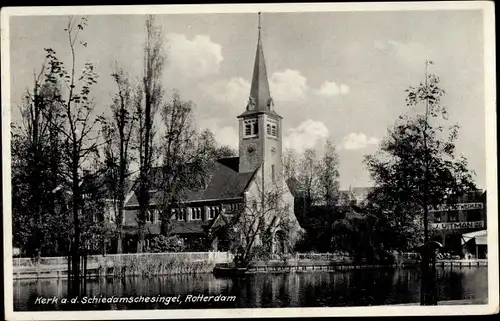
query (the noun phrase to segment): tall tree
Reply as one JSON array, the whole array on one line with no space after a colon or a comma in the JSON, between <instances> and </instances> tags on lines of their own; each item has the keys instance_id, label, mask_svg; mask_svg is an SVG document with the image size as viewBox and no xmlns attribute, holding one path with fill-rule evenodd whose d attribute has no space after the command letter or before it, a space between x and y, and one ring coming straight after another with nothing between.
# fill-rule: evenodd
<instances>
[{"instance_id":1,"label":"tall tree","mask_svg":"<svg viewBox=\"0 0 500 321\"><path fill-rule=\"evenodd\" d=\"M432 62L426 62L425 80L415 87L410 87L407 91L406 105L416 111L416 116L401 116L382 143L380 151L376 154L365 156L365 162L372 177L375 182L375 190L370 196L373 206L379 211L380 215L392 215L395 222L396 229L409 238L415 239L417 227L423 225L424 235L421 241L427 247L429 243L428 218L429 207L442 203L447 200L452 201L455 197L475 188L472 177L472 173L467 169L467 161L463 156L455 157L455 142L458 136L458 124L446 127L436 124L439 119L447 120L447 109L440 103L444 92L436 75L427 73L427 66ZM424 256L424 267L428 270L428 257ZM425 299L425 305L430 303ZM410 233L406 232L410 228ZM425 293L426 289L421 292Z\"/></svg>"},{"instance_id":2,"label":"tall tree","mask_svg":"<svg viewBox=\"0 0 500 321\"><path fill-rule=\"evenodd\" d=\"M117 90L111 106L112 115L104 131L106 143L105 153L106 161L106 184L112 195L112 202L113 212L117 214L115 218L117 242L117 253L122 253L122 248L123 228L122 224L124 212L124 204L129 185L127 184L130 173L130 165L132 161L132 147L131 142L132 136L136 123L136 119L134 111L134 94L128 76L123 69L117 67L112 76L117 86Z\"/></svg>"},{"instance_id":3,"label":"tall tree","mask_svg":"<svg viewBox=\"0 0 500 321\"><path fill-rule=\"evenodd\" d=\"M144 247L146 218L149 210L151 197L150 192L153 183L152 178L153 176L152 169L155 165L154 160L154 139L155 135L154 124L155 116L162 102L163 96L163 91L161 83L165 58L163 47L164 40L161 29L154 24L154 16L149 16L146 21L146 39L144 47L144 71L139 98L136 102L136 112L138 123L137 137L139 162L138 197L139 206L138 221L138 229L137 252L142 252Z\"/></svg>"},{"instance_id":4,"label":"tall tree","mask_svg":"<svg viewBox=\"0 0 500 321\"><path fill-rule=\"evenodd\" d=\"M319 159L316 150L312 149L305 149L295 170L295 158L293 154L289 154L285 159L285 174L288 170L289 174L284 175L290 175L295 172L300 183L305 205L305 211L307 212L313 204L324 204L330 207L334 207L337 203L339 195L339 173L338 168L339 162L335 146L330 140L326 140L324 144L324 155Z\"/></svg>"},{"instance_id":5,"label":"tall tree","mask_svg":"<svg viewBox=\"0 0 500 321\"><path fill-rule=\"evenodd\" d=\"M215 159L220 156L221 150L217 148L215 139L212 133L206 129L199 134L194 127L193 103L189 101L183 101L175 90L172 99L161 107L162 125L161 147L157 150L161 156L162 164L158 167L161 171L158 176L157 189L162 191L159 201L161 205L163 234L168 234L168 229L172 208L184 200L188 192L206 188L210 178L209 174L213 168Z\"/></svg>"},{"instance_id":6,"label":"tall tree","mask_svg":"<svg viewBox=\"0 0 500 321\"><path fill-rule=\"evenodd\" d=\"M103 118L94 115L94 109L95 105L90 96L91 87L97 82L97 76L92 63L86 61L81 72L77 75L77 47L87 47L87 43L80 39L80 34L87 25L87 18L70 17L65 30L67 37L71 61L68 66L58 59L56 52L50 48L46 48L49 69L46 74L45 82L50 83L61 83L62 94L57 97L57 104L60 105L61 111L57 116L65 120L58 128L59 133L62 137L62 167L60 173L61 184L67 186L68 192L71 196L70 205L73 219L72 262L73 291L79 289L81 273L80 264L81 248L81 222L84 205L84 194L82 189L84 169L88 171L86 177L90 179L101 174L94 171L95 167L91 160L98 158L99 139L98 124Z\"/></svg>"},{"instance_id":7,"label":"tall tree","mask_svg":"<svg viewBox=\"0 0 500 321\"><path fill-rule=\"evenodd\" d=\"M57 129L60 124L58 117L59 107L55 98L60 94L58 86L50 83L44 83L43 77L47 67L44 63L40 73L34 75L34 84L32 90L27 91L20 108L21 116L20 122L12 124L12 160L13 224L13 245L20 247L24 254L36 258L42 255L60 254L61 250L67 245L65 234L68 230L61 222L68 221L62 219L63 212L56 209L59 195L52 193L59 183L57 176L60 168L60 152L61 144Z\"/></svg>"},{"instance_id":8,"label":"tall tree","mask_svg":"<svg viewBox=\"0 0 500 321\"><path fill-rule=\"evenodd\" d=\"M306 149L303 154L299 163L298 168L298 179L302 187L303 192L306 205L306 212L318 199L318 190L319 182L318 175L319 163L316 151L313 149Z\"/></svg>"}]
</instances>

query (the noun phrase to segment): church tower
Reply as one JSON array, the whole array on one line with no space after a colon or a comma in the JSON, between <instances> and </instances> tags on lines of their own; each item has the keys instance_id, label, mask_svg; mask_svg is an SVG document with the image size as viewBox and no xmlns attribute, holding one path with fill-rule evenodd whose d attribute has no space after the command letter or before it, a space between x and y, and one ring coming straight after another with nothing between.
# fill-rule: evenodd
<instances>
[{"instance_id":1,"label":"church tower","mask_svg":"<svg viewBox=\"0 0 500 321\"><path fill-rule=\"evenodd\" d=\"M263 165L263 169L266 177L272 176L274 180L282 177L282 117L276 113L270 91L265 62L261 36L261 29L260 14L259 12L258 34L257 47L254 65L253 75L249 99L246 109L242 114L238 116L239 124L239 173L254 172L258 166Z\"/></svg>"}]
</instances>

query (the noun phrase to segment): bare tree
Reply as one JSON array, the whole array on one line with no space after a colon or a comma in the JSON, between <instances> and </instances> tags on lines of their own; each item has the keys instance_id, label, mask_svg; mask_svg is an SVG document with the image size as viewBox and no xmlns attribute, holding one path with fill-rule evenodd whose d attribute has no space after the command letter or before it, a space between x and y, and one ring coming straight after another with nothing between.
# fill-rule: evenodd
<instances>
[{"instance_id":1,"label":"bare tree","mask_svg":"<svg viewBox=\"0 0 500 321\"><path fill-rule=\"evenodd\" d=\"M293 199L287 199L287 193L283 184L279 183L274 183L270 184L257 175L253 185L253 191L248 193L243 207L233 218L227 230L231 244L231 250L236 253L237 265L246 265L252 261L269 258L274 254L282 254L292 251L296 242L300 236L302 230L293 213Z\"/></svg>"},{"instance_id":2,"label":"bare tree","mask_svg":"<svg viewBox=\"0 0 500 321\"><path fill-rule=\"evenodd\" d=\"M94 117L93 113L95 105L90 98L90 89L97 81L97 76L92 63L86 62L81 73L77 74L77 56L76 52L77 46L87 47L87 43L80 40L80 34L87 25L87 18L69 17L66 29L71 60L68 68L58 59L55 51L50 48L45 48L49 67L46 74L46 82L55 84L60 83L64 94L59 96L57 102L60 106L61 112L57 115L65 121L58 127L59 133L62 137L62 168L60 172L62 183L68 185L71 196L70 206L72 211L74 235L72 242L72 266L73 290L78 290L80 282L81 228L80 221L84 206L84 200L81 187L83 182L83 174L85 167L87 171L86 178L91 179L101 174L92 170L94 166L90 162L94 157L98 158L99 136L96 126L102 117Z\"/></svg>"},{"instance_id":3,"label":"bare tree","mask_svg":"<svg viewBox=\"0 0 500 321\"><path fill-rule=\"evenodd\" d=\"M136 119L134 111L134 96L133 89L128 76L123 69L117 67L112 75L117 86L117 90L111 106L112 115L104 131L106 143L105 153L106 163L106 185L111 193L113 210L116 215L117 253L122 253L122 248L123 228L122 224L124 212L124 204L128 186L127 182L130 175L130 163L133 161L131 139L136 123Z\"/></svg>"},{"instance_id":4,"label":"bare tree","mask_svg":"<svg viewBox=\"0 0 500 321\"><path fill-rule=\"evenodd\" d=\"M296 152L292 149L285 149L284 153L283 154L283 165L285 181L291 178L297 178L297 156Z\"/></svg>"},{"instance_id":5,"label":"bare tree","mask_svg":"<svg viewBox=\"0 0 500 321\"><path fill-rule=\"evenodd\" d=\"M154 17L150 15L146 21L146 39L144 47L144 73L141 86L140 95L136 101L136 113L138 120L137 139L138 143L139 165L138 194L139 209L138 218L138 231L137 252L143 252L145 236L145 227L146 217L149 210L151 197L150 192L153 183L152 179L153 175L152 170L154 166L154 139L155 135L154 126L154 122L155 116L161 104L163 96L163 90L161 86L161 80L165 59L165 55L163 51L163 35L161 29L154 25Z\"/></svg>"},{"instance_id":6,"label":"bare tree","mask_svg":"<svg viewBox=\"0 0 500 321\"><path fill-rule=\"evenodd\" d=\"M162 214L162 230L164 234L168 234L169 221L173 207L180 207L180 202L184 201L188 193L206 188L210 179L209 174L213 168L215 159L219 154L213 134L207 130L198 133L194 126L193 113L193 103L189 101L182 101L178 93L174 91L172 98L169 102L163 105L161 110L163 130L161 141L161 146L158 151L162 158L161 171L157 178L158 189L162 191L158 201Z\"/></svg>"}]
</instances>

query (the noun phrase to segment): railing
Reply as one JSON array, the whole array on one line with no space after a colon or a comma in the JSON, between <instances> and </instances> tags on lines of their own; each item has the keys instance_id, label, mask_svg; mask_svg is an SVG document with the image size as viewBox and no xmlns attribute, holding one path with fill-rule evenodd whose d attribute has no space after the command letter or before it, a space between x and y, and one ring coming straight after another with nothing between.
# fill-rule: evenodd
<instances>
[{"instance_id":1,"label":"railing","mask_svg":"<svg viewBox=\"0 0 500 321\"><path fill-rule=\"evenodd\" d=\"M332 261L343 261L350 260L351 256L345 253L297 253L296 255L296 259L301 260L313 260Z\"/></svg>"},{"instance_id":2,"label":"railing","mask_svg":"<svg viewBox=\"0 0 500 321\"><path fill-rule=\"evenodd\" d=\"M401 253L400 256L402 259L413 260L418 260L420 259L420 255L417 253Z\"/></svg>"}]
</instances>

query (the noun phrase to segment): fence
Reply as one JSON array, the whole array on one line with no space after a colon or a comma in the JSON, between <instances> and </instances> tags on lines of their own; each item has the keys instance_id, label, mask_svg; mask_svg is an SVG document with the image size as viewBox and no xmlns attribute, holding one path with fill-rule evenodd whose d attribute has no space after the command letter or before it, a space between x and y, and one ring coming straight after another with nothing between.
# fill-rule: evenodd
<instances>
[{"instance_id":1,"label":"fence","mask_svg":"<svg viewBox=\"0 0 500 321\"><path fill-rule=\"evenodd\" d=\"M131 253L119 254L97 255L91 255L87 256L87 264L92 265L96 264L99 265L104 265L108 262L113 261L119 261L123 258L125 260L132 257L139 259L157 258L158 259L177 259L193 261L211 261L217 263L226 263L232 261L232 255L228 252L179 252L175 253ZM30 258L14 258L13 263L14 267L33 267L42 265L59 266L66 266L68 263L68 257L43 257L37 262Z\"/></svg>"},{"instance_id":2,"label":"fence","mask_svg":"<svg viewBox=\"0 0 500 321\"><path fill-rule=\"evenodd\" d=\"M312 260L333 261L345 261L352 260L352 256L347 253L338 252L334 253L297 253L295 257L299 260ZM400 259L409 260L419 260L421 256L417 253L401 253L399 256Z\"/></svg>"},{"instance_id":3,"label":"fence","mask_svg":"<svg viewBox=\"0 0 500 321\"><path fill-rule=\"evenodd\" d=\"M345 261L353 259L348 254L344 253L297 253L296 255L296 259L299 260L312 260L331 261Z\"/></svg>"},{"instance_id":4,"label":"fence","mask_svg":"<svg viewBox=\"0 0 500 321\"><path fill-rule=\"evenodd\" d=\"M402 259L409 260L418 260L420 259L420 255L417 253L411 253L407 252L409 253L401 253L400 256Z\"/></svg>"}]
</instances>

